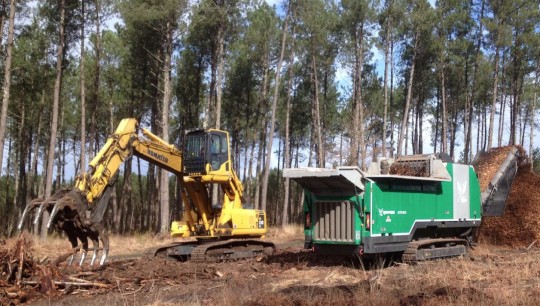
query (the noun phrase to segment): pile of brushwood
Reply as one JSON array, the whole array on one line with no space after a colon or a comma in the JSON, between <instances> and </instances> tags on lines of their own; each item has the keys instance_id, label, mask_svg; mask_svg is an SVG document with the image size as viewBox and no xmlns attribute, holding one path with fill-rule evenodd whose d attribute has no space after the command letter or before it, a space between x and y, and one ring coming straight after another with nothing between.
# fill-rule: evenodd
<instances>
[{"instance_id":1,"label":"pile of brushwood","mask_svg":"<svg viewBox=\"0 0 540 306\"><path fill-rule=\"evenodd\" d=\"M107 287L110 285L85 280L79 273L67 275L63 273L58 269L58 265L72 254L65 254L53 261L45 257L38 260L32 254L32 239L24 234L22 234L17 237L6 240L0 239L0 305L11 305L24 303L44 295L49 296L69 293L78 288L93 287Z\"/></svg>"},{"instance_id":2,"label":"pile of brushwood","mask_svg":"<svg viewBox=\"0 0 540 306\"><path fill-rule=\"evenodd\" d=\"M518 146L518 170L506 204L504 214L500 217L484 217L480 231L480 240L487 243L521 248L535 246L540 239L540 192L538 188L540 185L540 176L531 171L531 166L526 157L526 153L522 148ZM512 146L495 148L483 154L479 159L475 165L476 170L479 178L481 190L485 189L512 148Z\"/></svg>"}]
</instances>

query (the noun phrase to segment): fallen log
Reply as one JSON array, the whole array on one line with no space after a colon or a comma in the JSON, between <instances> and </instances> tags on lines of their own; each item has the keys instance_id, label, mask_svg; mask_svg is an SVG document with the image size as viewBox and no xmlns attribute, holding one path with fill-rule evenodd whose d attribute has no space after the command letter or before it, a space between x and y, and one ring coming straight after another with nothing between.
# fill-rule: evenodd
<instances>
[{"instance_id":1,"label":"fallen log","mask_svg":"<svg viewBox=\"0 0 540 306\"><path fill-rule=\"evenodd\" d=\"M53 285L65 287L68 286L91 287L106 288L110 288L110 285L105 284L96 282L88 282L68 281L53 281ZM32 286L37 285L40 283L37 281L24 280L20 282L23 285L30 285Z\"/></svg>"},{"instance_id":2,"label":"fallen log","mask_svg":"<svg viewBox=\"0 0 540 306\"><path fill-rule=\"evenodd\" d=\"M19 262L18 269L16 277L16 284L19 285L20 285L22 277L23 271L24 262L25 248L25 241L23 236L23 243L20 244L19 253Z\"/></svg>"}]
</instances>

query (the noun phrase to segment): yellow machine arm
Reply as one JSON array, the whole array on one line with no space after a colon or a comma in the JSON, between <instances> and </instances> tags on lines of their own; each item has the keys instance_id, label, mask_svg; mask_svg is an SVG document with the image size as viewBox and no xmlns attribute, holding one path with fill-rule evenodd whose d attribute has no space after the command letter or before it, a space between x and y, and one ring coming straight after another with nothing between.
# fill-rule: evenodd
<instances>
[{"instance_id":1,"label":"yellow machine arm","mask_svg":"<svg viewBox=\"0 0 540 306\"><path fill-rule=\"evenodd\" d=\"M182 159L181 152L173 145L167 143L157 136L144 128L139 128L137 120L132 118L123 119L112 136L107 141L103 147L92 160L89 165L88 171L78 177L75 183L75 188L81 191L85 196L89 204L100 198L108 185L114 183L116 175L123 163L133 155L137 155L147 161L171 172L176 175L181 176L181 163Z\"/></svg>"}]
</instances>

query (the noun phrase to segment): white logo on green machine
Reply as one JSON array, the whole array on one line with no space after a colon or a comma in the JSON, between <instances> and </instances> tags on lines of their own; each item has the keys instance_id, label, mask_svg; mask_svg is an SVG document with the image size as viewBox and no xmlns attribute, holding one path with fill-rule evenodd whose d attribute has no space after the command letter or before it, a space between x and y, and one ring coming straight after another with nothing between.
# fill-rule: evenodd
<instances>
[{"instance_id":1,"label":"white logo on green machine","mask_svg":"<svg viewBox=\"0 0 540 306\"><path fill-rule=\"evenodd\" d=\"M380 208L378 209L379 213L380 216L389 215L395 215L396 213L395 211L391 210L385 210L382 208Z\"/></svg>"}]
</instances>

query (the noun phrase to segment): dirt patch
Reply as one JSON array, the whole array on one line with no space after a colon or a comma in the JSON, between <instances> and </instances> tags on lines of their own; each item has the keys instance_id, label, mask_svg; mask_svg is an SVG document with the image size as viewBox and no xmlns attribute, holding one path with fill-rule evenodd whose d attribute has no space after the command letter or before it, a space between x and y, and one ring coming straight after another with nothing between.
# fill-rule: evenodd
<instances>
[{"instance_id":1,"label":"dirt patch","mask_svg":"<svg viewBox=\"0 0 540 306\"><path fill-rule=\"evenodd\" d=\"M480 240L491 244L506 245L513 247L528 247L534 242L540 239L540 200L540 192L538 192L538 186L540 186L540 176L530 171L530 165L522 148L518 146L519 156L519 165L517 173L507 201L504 213L501 217L484 217L480 231ZM475 167L479 178L481 189L484 190L506 157L512 146L493 149L483 155Z\"/></svg>"}]
</instances>

